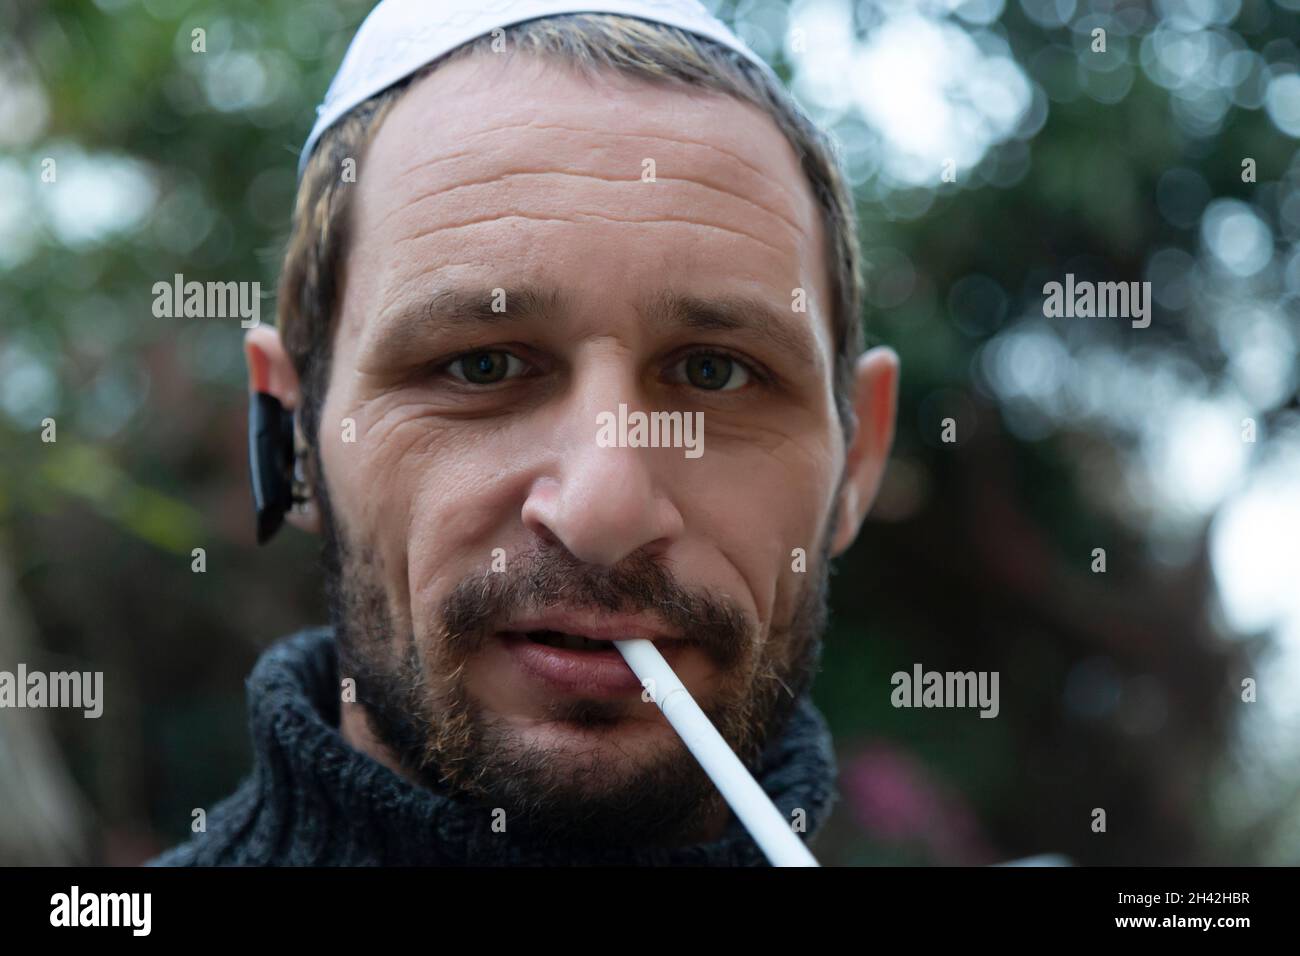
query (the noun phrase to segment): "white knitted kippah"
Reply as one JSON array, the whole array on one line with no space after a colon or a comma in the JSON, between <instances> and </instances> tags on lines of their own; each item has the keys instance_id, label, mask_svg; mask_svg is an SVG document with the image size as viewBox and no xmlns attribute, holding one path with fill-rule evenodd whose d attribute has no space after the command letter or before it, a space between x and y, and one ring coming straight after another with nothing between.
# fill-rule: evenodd
<instances>
[{"instance_id":1,"label":"white knitted kippah","mask_svg":"<svg viewBox=\"0 0 1300 956\"><path fill-rule=\"evenodd\" d=\"M668 25L711 39L736 51L773 76L771 68L697 0L598 0L594 4L567 0L382 0L369 14L354 37L330 85L300 157L298 171L300 178L315 144L323 132L353 108L442 55L497 28L552 15L575 13L606 13L628 16Z\"/></svg>"}]
</instances>

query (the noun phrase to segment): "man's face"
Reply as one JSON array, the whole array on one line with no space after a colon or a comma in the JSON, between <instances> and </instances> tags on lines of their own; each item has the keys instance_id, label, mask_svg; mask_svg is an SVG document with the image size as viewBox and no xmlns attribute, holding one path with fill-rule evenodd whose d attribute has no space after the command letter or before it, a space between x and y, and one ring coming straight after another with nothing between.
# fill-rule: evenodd
<instances>
[{"instance_id":1,"label":"man's face","mask_svg":"<svg viewBox=\"0 0 1300 956\"><path fill-rule=\"evenodd\" d=\"M505 807L509 823L572 835L674 842L711 826L720 804L706 779L608 638L650 637L734 748L749 761L784 721L815 665L823 619L828 533L845 456L831 385L834 355L820 214L791 148L769 117L729 98L655 87L612 76L592 80L533 59L486 56L452 63L412 87L393 108L358 165L342 302L319 434L325 526L344 677L354 676L374 735L413 777ZM702 455L681 447L612 447L598 440L602 413L618 416L620 403L630 412L677 412L703 424ZM600 650L555 648L556 632L588 636Z\"/></svg>"}]
</instances>

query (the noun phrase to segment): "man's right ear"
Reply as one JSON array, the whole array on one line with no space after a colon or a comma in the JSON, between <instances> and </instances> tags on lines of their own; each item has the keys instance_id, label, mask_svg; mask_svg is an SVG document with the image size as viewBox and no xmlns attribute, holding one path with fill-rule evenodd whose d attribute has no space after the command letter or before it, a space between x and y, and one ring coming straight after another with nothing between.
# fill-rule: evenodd
<instances>
[{"instance_id":1,"label":"man's right ear","mask_svg":"<svg viewBox=\"0 0 1300 956\"><path fill-rule=\"evenodd\" d=\"M250 402L257 403L257 393L275 398L286 412L293 413L300 407L301 395L299 379L277 330L267 325L259 325L245 331L244 347L249 376ZM306 487L301 498L297 498L284 513L284 519L301 530L316 533L320 532L320 518L311 487ZM296 413L293 417L294 425L294 446L300 455L305 453L305 442ZM288 465L297 473L301 473L302 462L291 454ZM264 518L259 513L259 524Z\"/></svg>"}]
</instances>

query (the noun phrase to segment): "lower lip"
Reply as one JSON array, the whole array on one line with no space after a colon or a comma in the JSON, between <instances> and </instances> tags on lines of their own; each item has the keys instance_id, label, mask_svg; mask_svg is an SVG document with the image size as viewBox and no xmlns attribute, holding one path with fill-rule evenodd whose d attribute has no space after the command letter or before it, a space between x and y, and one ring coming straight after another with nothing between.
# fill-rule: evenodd
<instances>
[{"instance_id":1,"label":"lower lip","mask_svg":"<svg viewBox=\"0 0 1300 956\"><path fill-rule=\"evenodd\" d=\"M550 646L532 641L522 633L508 632L497 635L523 672L530 678L545 685L552 691L589 697L610 698L639 694L643 689L641 682L611 642L607 650L580 651ZM656 644L670 663L687 647L674 640L667 646Z\"/></svg>"}]
</instances>

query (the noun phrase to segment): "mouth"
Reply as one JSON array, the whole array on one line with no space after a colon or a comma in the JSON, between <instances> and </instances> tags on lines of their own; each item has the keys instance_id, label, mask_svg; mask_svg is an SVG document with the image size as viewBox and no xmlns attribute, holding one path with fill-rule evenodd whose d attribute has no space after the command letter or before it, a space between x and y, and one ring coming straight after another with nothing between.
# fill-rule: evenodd
<instances>
[{"instance_id":1,"label":"mouth","mask_svg":"<svg viewBox=\"0 0 1300 956\"><path fill-rule=\"evenodd\" d=\"M526 631L502 631L499 636L508 640L523 641L556 651L623 660L616 646L618 641L632 638L592 638L585 635L549 629ZM678 656L687 648L700 646L700 642L691 639L662 638L650 640L665 658L670 660Z\"/></svg>"},{"instance_id":2,"label":"mouth","mask_svg":"<svg viewBox=\"0 0 1300 956\"><path fill-rule=\"evenodd\" d=\"M586 635L551 629L540 629L528 631L502 632L503 636L522 638L533 644L559 651L609 657L622 660L616 646L619 641L633 638L593 638ZM677 658L687 647L700 647L700 641L678 638L644 638L650 640L666 659Z\"/></svg>"},{"instance_id":3,"label":"mouth","mask_svg":"<svg viewBox=\"0 0 1300 956\"><path fill-rule=\"evenodd\" d=\"M553 648L575 651L598 653L617 653L614 642L606 639L596 640L582 635L553 630L539 630L527 632L523 635L532 642Z\"/></svg>"},{"instance_id":4,"label":"mouth","mask_svg":"<svg viewBox=\"0 0 1300 956\"><path fill-rule=\"evenodd\" d=\"M508 651L525 678L553 693L608 699L641 694L644 688L617 648L616 641L639 638L651 640L673 667L684 655L700 648L700 641L657 634L643 627L627 626L621 629L634 632L619 635L613 622L605 622L599 627L576 625L571 631L553 627L526 626L498 632L497 637ZM592 636L593 629L600 636Z\"/></svg>"}]
</instances>

